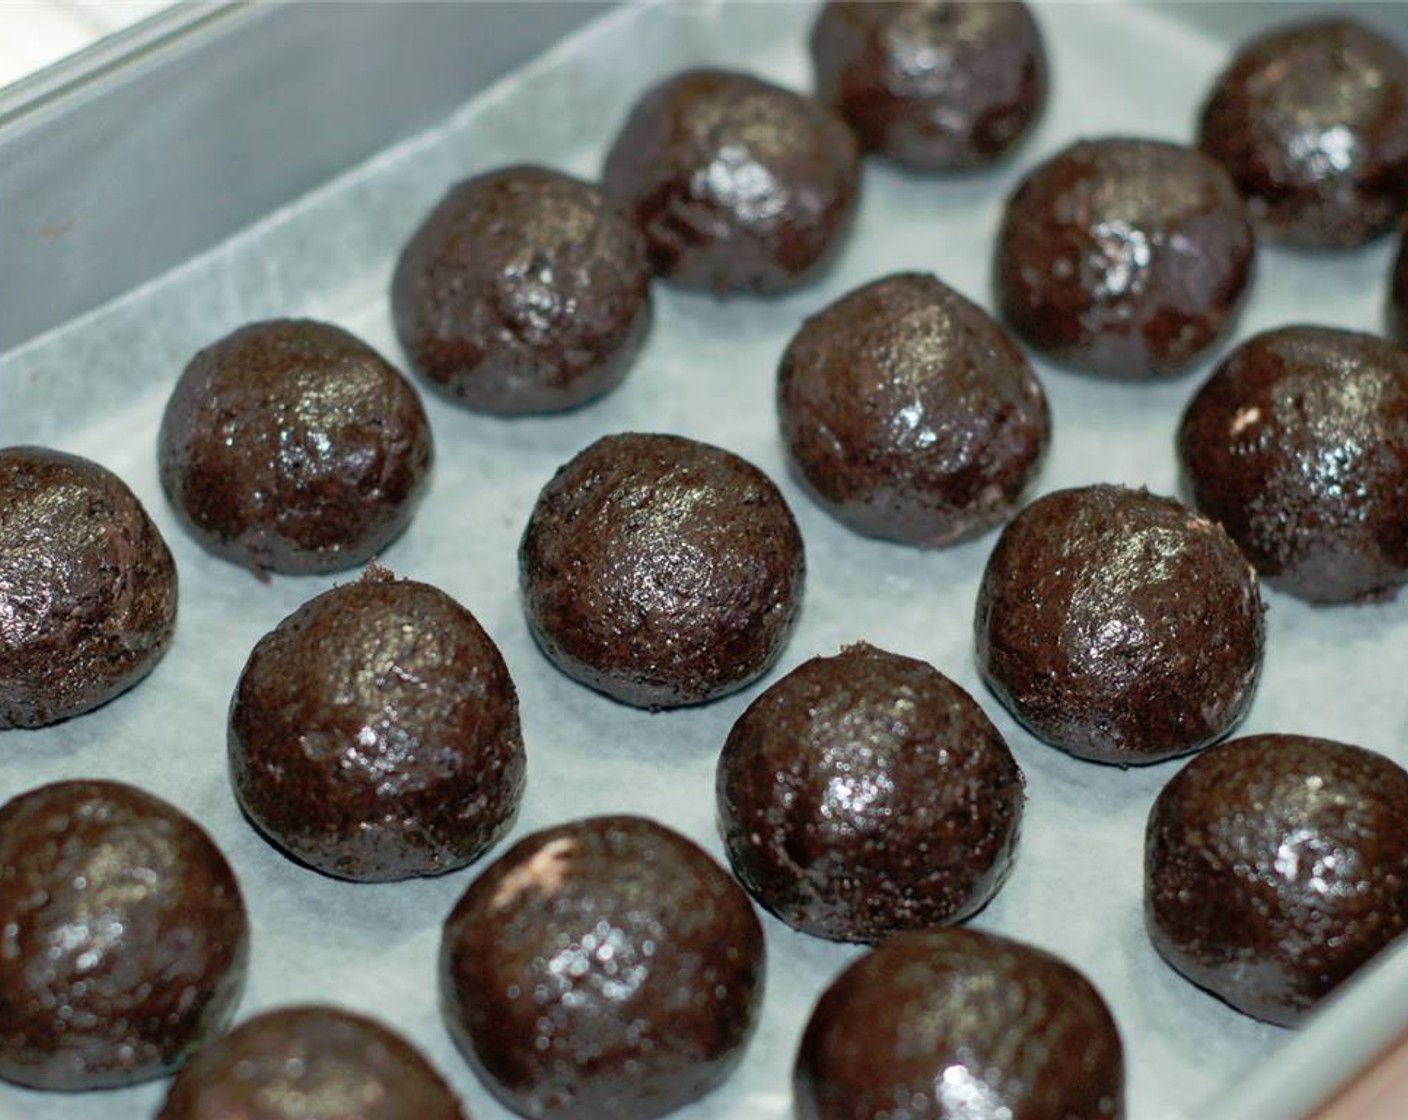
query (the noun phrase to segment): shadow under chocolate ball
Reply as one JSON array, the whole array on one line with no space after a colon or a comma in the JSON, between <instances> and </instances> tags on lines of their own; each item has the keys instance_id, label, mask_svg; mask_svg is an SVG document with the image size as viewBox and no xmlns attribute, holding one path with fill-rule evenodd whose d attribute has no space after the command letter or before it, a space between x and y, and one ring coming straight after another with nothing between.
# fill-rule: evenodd
<instances>
[{"instance_id":1,"label":"shadow under chocolate ball","mask_svg":"<svg viewBox=\"0 0 1408 1120\"><path fill-rule=\"evenodd\" d=\"M285 619L256 645L243 671L230 709L228 741L231 778L238 800L251 821L283 851L325 874L361 881L383 881L446 873L471 863L508 830L522 796L526 768L516 692L496 645L467 610L436 587L394 577L375 566L359 581L325 592Z\"/></svg>"},{"instance_id":2,"label":"shadow under chocolate ball","mask_svg":"<svg viewBox=\"0 0 1408 1120\"><path fill-rule=\"evenodd\" d=\"M802 539L785 500L766 474L724 449L677 436L629 433L599 439L562 467L540 493L519 546L520 583L529 626L542 651L567 675L620 701L640 707L665 708L702 703L743 687L765 672L781 652L799 611L806 571Z\"/></svg>"},{"instance_id":3,"label":"shadow under chocolate ball","mask_svg":"<svg viewBox=\"0 0 1408 1120\"><path fill-rule=\"evenodd\" d=\"M122 479L90 460L35 446L0 449L0 729L46 725L87 712L131 688L151 671L172 641L177 609L179 579L165 539Z\"/></svg>"},{"instance_id":4,"label":"shadow under chocolate ball","mask_svg":"<svg viewBox=\"0 0 1408 1120\"><path fill-rule=\"evenodd\" d=\"M980 909L998 890L1012 864L1023 806L1023 776L999 732L968 693L926 663L860 643L835 656L811 659L765 690L735 722L722 751L717 768L717 802L720 829L734 874L762 905L802 932L837 940L875 942L895 932L960 922Z\"/></svg>"},{"instance_id":5,"label":"shadow under chocolate ball","mask_svg":"<svg viewBox=\"0 0 1408 1120\"><path fill-rule=\"evenodd\" d=\"M429 479L433 440L421 402L408 381L366 344L338 327L314 321L277 320L248 325L199 352L186 367L167 404L158 440L161 482L184 526L205 550L257 572L320 573L349 568L373 558L405 529Z\"/></svg>"}]
</instances>

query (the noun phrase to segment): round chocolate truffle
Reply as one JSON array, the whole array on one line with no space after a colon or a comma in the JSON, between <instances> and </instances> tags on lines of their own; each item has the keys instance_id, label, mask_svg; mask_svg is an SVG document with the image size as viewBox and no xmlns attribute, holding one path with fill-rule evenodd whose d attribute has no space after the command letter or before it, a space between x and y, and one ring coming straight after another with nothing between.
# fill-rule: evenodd
<instances>
[{"instance_id":1,"label":"round chocolate truffle","mask_svg":"<svg viewBox=\"0 0 1408 1120\"><path fill-rule=\"evenodd\" d=\"M998 890L1012 862L1023 804L1023 777L1002 736L968 694L926 663L859 643L833 657L808 660L759 696L733 725L717 767L719 825L735 876L764 907L803 932L837 940L875 942L897 931L933 927L963 920L981 908Z\"/></svg>"},{"instance_id":2,"label":"round chocolate truffle","mask_svg":"<svg viewBox=\"0 0 1408 1120\"><path fill-rule=\"evenodd\" d=\"M468 611L445 593L421 582L395 580L384 569L374 568L360 581L335 588L308 602L258 642L243 671L230 710L228 741L232 782L240 804L253 823L287 854L326 874L361 881L383 881L450 872L475 860L508 830L523 794L525 763L516 692L498 648Z\"/></svg>"},{"instance_id":3,"label":"round chocolate truffle","mask_svg":"<svg viewBox=\"0 0 1408 1120\"><path fill-rule=\"evenodd\" d=\"M661 1116L703 1095L726 1078L741 1056L761 1004L765 947L760 924L743 891L704 851L682 836L647 819L617 815L574 822L530 835L513 847L472 884L446 921L441 953L441 1002L451 1031L469 1063L500 1100L525 1117L643 1119Z\"/></svg>"},{"instance_id":4,"label":"round chocolate truffle","mask_svg":"<svg viewBox=\"0 0 1408 1120\"><path fill-rule=\"evenodd\" d=\"M1120 1038L1108 1008L1087 978L1063 961L1034 947L974 930L951 929L899 934L854 962L822 995L805 1030L793 1074L796 1120L855 1120L860 1117L930 1116L941 1119L1017 1117L1026 1120L1117 1120L1124 1115L1124 1063Z\"/></svg>"},{"instance_id":5,"label":"round chocolate truffle","mask_svg":"<svg viewBox=\"0 0 1408 1120\"><path fill-rule=\"evenodd\" d=\"M428 421L413 387L371 348L338 327L311 321L271 321L248 325L198 353L186 367L166 407L158 440L162 484L187 529L205 550L258 572L322 573L351 567L370 559L403 531L428 480L433 450Z\"/></svg>"},{"instance_id":6,"label":"round chocolate truffle","mask_svg":"<svg viewBox=\"0 0 1408 1120\"><path fill-rule=\"evenodd\" d=\"M467 407L493 413L530 413L570 409L601 395L621 382L651 321L650 270L643 237L633 224L610 208L596 187L542 167L519 166L488 173L457 184L428 216L402 252L393 281L391 297L397 332L412 363L434 387Z\"/></svg>"},{"instance_id":7,"label":"round chocolate truffle","mask_svg":"<svg viewBox=\"0 0 1408 1120\"><path fill-rule=\"evenodd\" d=\"M156 1120L465 1120L465 1114L448 1085L416 1048L379 1022L329 1006L305 1006L280 1009L256 1016L201 1051L175 1078Z\"/></svg>"},{"instance_id":8,"label":"round chocolate truffle","mask_svg":"<svg viewBox=\"0 0 1408 1120\"><path fill-rule=\"evenodd\" d=\"M756 679L776 660L792 628L801 599L806 567L801 536L781 493L763 473L731 452L681 437L627 433L599 439L559 470L539 495L519 549L521 583L530 630L546 655L566 674L622 702L641 707L666 708L703 702L736 690Z\"/></svg>"},{"instance_id":9,"label":"round chocolate truffle","mask_svg":"<svg viewBox=\"0 0 1408 1120\"><path fill-rule=\"evenodd\" d=\"M1124 765L1155 762L1203 747L1229 732L1249 706L1261 668L1264 640L1263 609L1255 573L1222 527L1173 500L1108 484L1055 492L1027 506L1003 532L982 576L974 628L979 669L987 686L1034 735L1081 758Z\"/></svg>"},{"instance_id":10,"label":"round chocolate truffle","mask_svg":"<svg viewBox=\"0 0 1408 1120\"><path fill-rule=\"evenodd\" d=\"M708 69L683 72L648 91L636 104L609 152L603 176L604 194L643 230L655 271L683 287L708 289L721 295L733 292L773 293L803 285L826 266L848 229L859 191L859 154L856 139L840 115L812 100L742 73Z\"/></svg>"},{"instance_id":11,"label":"round chocolate truffle","mask_svg":"<svg viewBox=\"0 0 1408 1120\"><path fill-rule=\"evenodd\" d=\"M1149 935L1158 952L1179 972L1246 1014L1288 1026L1296 1025L1325 997L1408 927L1408 773L1382 756L1346 744L1291 735L1257 735L1224 743L1191 761L1162 791L1151 810L1146 837L1145 917Z\"/></svg>"},{"instance_id":12,"label":"round chocolate truffle","mask_svg":"<svg viewBox=\"0 0 1408 1120\"><path fill-rule=\"evenodd\" d=\"M837 107L854 129L863 147L916 170L965 170L989 166L1008 153L1027 132L1043 109L1047 91L1047 61L1039 29L1025 3L982 0L875 2L871 0L829 0L814 25L810 45L820 101Z\"/></svg>"},{"instance_id":13,"label":"round chocolate truffle","mask_svg":"<svg viewBox=\"0 0 1408 1120\"><path fill-rule=\"evenodd\" d=\"M0 729L46 725L89 711L132 687L151 670L171 642L177 610L177 573L166 543L136 497L119 477L89 460L38 447L0 448Z\"/></svg>"},{"instance_id":14,"label":"round chocolate truffle","mask_svg":"<svg viewBox=\"0 0 1408 1120\"><path fill-rule=\"evenodd\" d=\"M842 522L861 533L924 546L942 546L976 536L1009 517L1038 470L1049 436L1049 413L1043 392L1026 358L1001 327L981 309L930 275L908 273L890 276L857 289L805 321L784 354L779 371L779 407L783 437L796 467L817 499Z\"/></svg>"},{"instance_id":15,"label":"round chocolate truffle","mask_svg":"<svg viewBox=\"0 0 1408 1120\"><path fill-rule=\"evenodd\" d=\"M1008 201L999 237L995 270L1001 315L1023 340L1045 356L1086 372L1129 381L1177 374L1201 357L1231 329L1253 275L1255 245L1246 207L1225 170L1200 152L1164 142L1115 138L1076 142L1031 172Z\"/></svg>"},{"instance_id":16,"label":"round chocolate truffle","mask_svg":"<svg viewBox=\"0 0 1408 1120\"><path fill-rule=\"evenodd\" d=\"M1408 351L1370 335L1318 327L1289 327L1257 335L1231 353L1187 406L1178 436L1183 469L1197 507L1222 524L1271 585L1313 602L1328 603L1388 598L1408 579Z\"/></svg>"},{"instance_id":17,"label":"round chocolate truffle","mask_svg":"<svg viewBox=\"0 0 1408 1120\"><path fill-rule=\"evenodd\" d=\"M1352 20L1333 19L1280 27L1246 44L1219 77L1201 116L1200 147L1227 169L1246 198L1259 235L1301 248L1341 248L1359 245L1387 231L1408 204L1408 60L1395 44Z\"/></svg>"},{"instance_id":18,"label":"round chocolate truffle","mask_svg":"<svg viewBox=\"0 0 1408 1120\"><path fill-rule=\"evenodd\" d=\"M0 1022L0 1078L41 1090L83 1090L118 1087L167 1075L229 1021L242 988L248 953L248 925L238 883L219 849L195 823L170 804L131 786L113 782L70 781L39 787L0 806Z\"/></svg>"}]
</instances>

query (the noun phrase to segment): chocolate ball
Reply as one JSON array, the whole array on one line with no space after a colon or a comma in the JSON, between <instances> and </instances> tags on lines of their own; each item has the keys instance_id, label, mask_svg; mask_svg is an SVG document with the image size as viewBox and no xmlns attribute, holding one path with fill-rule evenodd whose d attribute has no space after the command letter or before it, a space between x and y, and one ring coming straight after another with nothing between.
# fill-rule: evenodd
<instances>
[{"instance_id":1,"label":"chocolate ball","mask_svg":"<svg viewBox=\"0 0 1408 1120\"><path fill-rule=\"evenodd\" d=\"M1076 142L1031 172L1008 201L999 235L995 265L997 294L1002 315L1023 341L1047 357L1089 373L1127 380L1143 380L1177 374L1198 360L1231 330L1253 275L1255 243L1246 207L1228 173L1205 155L1187 148L1158 141L1112 138Z\"/></svg>"},{"instance_id":2,"label":"chocolate ball","mask_svg":"<svg viewBox=\"0 0 1408 1120\"><path fill-rule=\"evenodd\" d=\"M279 1009L256 1016L201 1051L175 1078L156 1120L467 1120L449 1086L415 1047L376 1021L331 1006L304 1006Z\"/></svg>"},{"instance_id":3,"label":"chocolate ball","mask_svg":"<svg viewBox=\"0 0 1408 1120\"><path fill-rule=\"evenodd\" d=\"M1024 1120L1117 1120L1124 1115L1124 1065L1120 1038L1108 1008L1088 980L1065 962L1032 946L973 930L950 929L899 934L854 962L823 994L806 1026L793 1075L796 1120L855 1120L860 1117L1017 1118Z\"/></svg>"},{"instance_id":4,"label":"chocolate ball","mask_svg":"<svg viewBox=\"0 0 1408 1120\"><path fill-rule=\"evenodd\" d=\"M863 147L913 169L945 171L984 168L1004 157L1029 130L1042 111L1047 93L1047 60L1039 29L1025 3L982 0L875 2L868 0L829 0L813 25L810 46L820 100L837 108L854 129Z\"/></svg>"},{"instance_id":5,"label":"chocolate ball","mask_svg":"<svg viewBox=\"0 0 1408 1120\"><path fill-rule=\"evenodd\" d=\"M248 928L240 890L228 863L206 833L175 807L132 786L107 781L66 781L33 789L0 807L0 1026L0 1078L41 1090L84 1090L120 1087L169 1074L229 1021L242 988L248 953Z\"/></svg>"},{"instance_id":6,"label":"chocolate ball","mask_svg":"<svg viewBox=\"0 0 1408 1120\"><path fill-rule=\"evenodd\" d=\"M1187 407L1178 436L1183 469L1197 507L1221 523L1271 585L1312 602L1329 603L1390 598L1408 578L1408 352L1374 336L1320 327L1289 327L1257 335L1229 354Z\"/></svg>"},{"instance_id":7,"label":"chocolate ball","mask_svg":"<svg viewBox=\"0 0 1408 1120\"><path fill-rule=\"evenodd\" d=\"M249 324L197 354L186 367L166 407L158 440L162 485L186 528L205 550L257 572L322 573L356 566L377 554L404 530L428 481L433 449L428 421L413 387L372 349L340 328L319 322L282 320Z\"/></svg>"},{"instance_id":8,"label":"chocolate ball","mask_svg":"<svg viewBox=\"0 0 1408 1120\"><path fill-rule=\"evenodd\" d=\"M707 289L721 295L733 292L774 293L803 285L824 269L846 233L857 202L860 181L858 142L840 116L820 103L742 73L704 68L680 73L646 92L634 107L608 154L603 176L603 192L644 232L655 271L682 287Z\"/></svg>"},{"instance_id":9,"label":"chocolate ball","mask_svg":"<svg viewBox=\"0 0 1408 1120\"><path fill-rule=\"evenodd\" d=\"M1260 236L1302 248L1329 249L1357 246L1387 231L1408 204L1408 60L1394 43L1352 20L1331 19L1281 26L1247 43L1219 76L1201 117L1200 147L1226 167L1244 195Z\"/></svg>"},{"instance_id":10,"label":"chocolate ball","mask_svg":"<svg viewBox=\"0 0 1408 1120\"><path fill-rule=\"evenodd\" d=\"M546 412L574 408L610 390L625 376L651 322L650 269L642 233L610 208L596 187L545 168L519 165L475 177L455 185L417 230L401 254L390 293L397 332L412 363L434 388L470 408L498 414Z\"/></svg>"},{"instance_id":11,"label":"chocolate ball","mask_svg":"<svg viewBox=\"0 0 1408 1120\"><path fill-rule=\"evenodd\" d=\"M1193 760L1168 783L1152 807L1146 836L1145 919L1154 948L1180 973L1248 1015L1288 1026L1298 1025L1315 1006L1408 927L1408 773L1382 756L1346 744L1292 735L1258 735L1223 743Z\"/></svg>"},{"instance_id":12,"label":"chocolate ball","mask_svg":"<svg viewBox=\"0 0 1408 1120\"><path fill-rule=\"evenodd\" d=\"M253 823L284 852L326 874L361 881L383 881L448 872L471 863L508 830L523 794L525 763L516 692L498 648L469 611L435 587L409 580L395 581L385 569L374 568L360 581L335 588L308 602L258 642L241 675L230 711L228 740L232 783L240 804Z\"/></svg>"},{"instance_id":13,"label":"chocolate ball","mask_svg":"<svg viewBox=\"0 0 1408 1120\"><path fill-rule=\"evenodd\" d=\"M826 510L859 533L925 546L942 546L977 536L1010 516L1038 470L1049 436L1049 412L1042 389L1025 357L999 325L975 305L930 275L904 272L858 288L805 321L784 354L779 371L779 407L783 439L799 472Z\"/></svg>"},{"instance_id":14,"label":"chocolate ball","mask_svg":"<svg viewBox=\"0 0 1408 1120\"><path fill-rule=\"evenodd\" d=\"M472 884L446 921L440 961L442 1006L452 1034L473 1069L504 1105L527 1117L651 1120L695 1100L726 1079L741 1056L759 1010L765 968L762 929L743 891L701 848L660 824L637 817L615 816L578 821L531 834L513 847Z\"/></svg>"},{"instance_id":15,"label":"chocolate ball","mask_svg":"<svg viewBox=\"0 0 1408 1120\"><path fill-rule=\"evenodd\" d=\"M963 920L985 905L1003 882L1013 859L1023 802L1023 777L1000 733L967 693L926 663L858 643L834 657L809 659L758 697L732 726L717 768L719 826L736 877L764 907L803 932L837 940L875 942L897 931L933 927Z\"/></svg>"},{"instance_id":16,"label":"chocolate ball","mask_svg":"<svg viewBox=\"0 0 1408 1120\"><path fill-rule=\"evenodd\" d=\"M519 556L521 584L530 629L545 654L567 675L620 701L640 707L663 708L700 703L742 688L765 672L781 652L799 610L805 573L802 539L784 499L764 473L730 452L682 437L628 433L600 438L561 468L540 494L522 539Z\"/></svg>"},{"instance_id":17,"label":"chocolate ball","mask_svg":"<svg viewBox=\"0 0 1408 1120\"><path fill-rule=\"evenodd\" d=\"M38 447L0 448L0 729L44 726L88 711L125 692L150 672L171 642L177 610L178 580L172 557L160 533L134 494L119 477L89 460Z\"/></svg>"},{"instance_id":18,"label":"chocolate ball","mask_svg":"<svg viewBox=\"0 0 1408 1120\"><path fill-rule=\"evenodd\" d=\"M1249 706L1261 667L1264 639L1263 609L1255 574L1222 527L1173 500L1110 484L1050 493L1027 507L1003 532L982 576L975 625L978 667L987 686L1034 735L1081 758L1126 765L1158 761L1200 748L1230 732Z\"/></svg>"}]
</instances>

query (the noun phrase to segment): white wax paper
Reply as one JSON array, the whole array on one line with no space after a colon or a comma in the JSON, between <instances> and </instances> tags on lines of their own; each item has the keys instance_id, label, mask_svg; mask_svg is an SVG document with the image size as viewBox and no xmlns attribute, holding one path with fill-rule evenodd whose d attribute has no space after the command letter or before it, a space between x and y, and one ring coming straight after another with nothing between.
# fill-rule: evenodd
<instances>
[{"instance_id":1,"label":"white wax paper","mask_svg":"<svg viewBox=\"0 0 1408 1120\"><path fill-rule=\"evenodd\" d=\"M1014 873L975 925L1039 943L1083 969L1110 1002L1127 1046L1129 1117L1150 1120L1197 1107L1289 1036L1237 1014L1174 974L1150 948L1141 924L1142 832L1152 799L1181 763L1126 770L1082 763L1031 738L980 685L973 665L971 627L975 588L994 537L931 553L855 537L812 504L789 476L775 427L774 376L778 356L801 319L857 285L898 269L928 270L988 307L991 247L1003 201L1019 174L1077 136L1119 133L1189 140L1199 99L1231 46L1202 39L1174 14L1123 5L1041 6L1055 81L1044 122L1011 163L994 172L952 179L908 177L875 163L866 167L862 209L839 265L821 283L780 300L718 300L657 287L655 330L626 383L597 404L566 416L510 420L481 417L428 398L439 458L432 487L409 531L382 558L399 574L435 583L468 605L500 645L519 689L529 762L526 800L511 837L588 813L631 810L667 822L722 857L714 823L713 770L732 721L760 691L802 661L859 639L929 661L973 693L1005 734L1027 777L1028 805ZM0 801L52 779L96 777L133 781L181 806L211 832L238 871L250 907L254 952L239 1018L292 1001L330 1001L377 1015L413 1039L458 1088L475 1118L505 1118L452 1047L436 1010L436 956L443 917L484 864L431 881L358 886L299 869L252 832L238 812L226 778L225 713L240 668L255 641L305 600L354 574L260 582L199 550L175 522L155 477L155 430L172 383L193 351L251 319L308 315L343 324L401 363L385 296L397 250L451 181L507 163L535 161L594 177L613 132L640 91L672 72L699 63L744 68L802 90L811 83L804 45L814 8L776 3L653 7L616 12L469 104L449 122L382 155L176 272L0 361L0 443L44 442L97 459L127 479L165 532L181 571L181 605L175 645L146 682L102 710L46 730L0 732ZM779 482L803 529L809 565L804 614L779 664L761 683L708 706L653 715L621 706L559 675L532 644L517 601L516 545L536 493L560 464L601 434L627 430L674 432L718 443L752 460ZM1268 651L1260 691L1241 732L1293 731L1353 741L1408 762L1402 679L1408 656L1408 602L1319 610L1270 592ZM1054 409L1054 440L1039 490L1110 480L1175 492L1174 425L1206 367L1166 384L1121 386L1037 364ZM800 935L765 915L770 968L762 1018L742 1066L721 1090L680 1114L681 1120L789 1115L789 1073L799 1035L818 993L859 951ZM1392 247L1384 243L1350 254L1313 257L1266 249L1238 336L1294 320L1376 329ZM3 1120L108 1120L152 1115L165 1089L153 1084L107 1094L38 1094L0 1085Z\"/></svg>"}]
</instances>

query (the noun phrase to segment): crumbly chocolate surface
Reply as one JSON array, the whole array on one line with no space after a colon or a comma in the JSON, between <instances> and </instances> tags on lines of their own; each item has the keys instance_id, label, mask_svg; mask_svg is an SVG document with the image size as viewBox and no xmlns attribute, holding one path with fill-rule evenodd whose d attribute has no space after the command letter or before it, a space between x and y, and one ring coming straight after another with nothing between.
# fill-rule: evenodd
<instances>
[{"instance_id":1,"label":"crumbly chocolate surface","mask_svg":"<svg viewBox=\"0 0 1408 1120\"><path fill-rule=\"evenodd\" d=\"M1149 935L1159 953L1179 972L1247 1014L1287 1026L1298 1025L1315 1006L1408 927L1408 773L1385 757L1342 743L1291 735L1257 735L1219 745L1190 762L1161 792L1150 814L1146 839L1145 917Z\"/></svg>"},{"instance_id":2,"label":"crumbly chocolate surface","mask_svg":"<svg viewBox=\"0 0 1408 1120\"><path fill-rule=\"evenodd\" d=\"M897 931L957 923L980 909L1000 887L1014 856L1023 802L1023 778L1001 734L967 693L928 664L859 643L832 657L810 659L769 688L737 720L724 746L716 773L720 829L735 875L762 905L803 932L838 940L876 942Z\"/></svg>"},{"instance_id":3,"label":"crumbly chocolate surface","mask_svg":"<svg viewBox=\"0 0 1408 1120\"><path fill-rule=\"evenodd\" d=\"M466 1120L466 1116L448 1085L416 1048L394 1032L371 1019L329 1006L286 1007L256 1016L202 1050L175 1078L156 1120Z\"/></svg>"},{"instance_id":4,"label":"crumbly chocolate surface","mask_svg":"<svg viewBox=\"0 0 1408 1120\"><path fill-rule=\"evenodd\" d=\"M781 493L763 473L739 457L717 447L676 436L630 433L599 439L563 466L541 492L524 534L519 555L521 585L530 628L541 649L564 673L618 700L641 707L664 708L704 702L742 687L764 673L781 652L800 606L806 568L801 536Z\"/></svg>"},{"instance_id":5,"label":"crumbly chocolate surface","mask_svg":"<svg viewBox=\"0 0 1408 1120\"><path fill-rule=\"evenodd\" d=\"M985 682L1009 710L1037 736L1082 758L1124 765L1157 761L1203 747L1229 732L1249 706L1261 667L1264 642L1263 608L1254 571L1221 526L1174 500L1115 486L1101 485L1050 493L1024 509L999 537L980 584L975 627L978 666Z\"/></svg>"},{"instance_id":6,"label":"crumbly chocolate surface","mask_svg":"<svg viewBox=\"0 0 1408 1120\"><path fill-rule=\"evenodd\" d=\"M86 459L38 447L0 448L0 729L46 725L89 711L127 690L149 673L171 642L177 613L178 581L173 559L160 533L130 489L116 475Z\"/></svg>"},{"instance_id":7,"label":"crumbly chocolate surface","mask_svg":"<svg viewBox=\"0 0 1408 1120\"><path fill-rule=\"evenodd\" d=\"M805 1030L794 1070L796 1120L845 1120L879 1116L1018 1117L1027 1120L1117 1120L1124 1115L1124 1063L1120 1038L1111 1014L1093 985L1070 965L1034 947L974 930L951 929L898 934L851 965L822 995Z\"/></svg>"},{"instance_id":8,"label":"crumbly chocolate surface","mask_svg":"<svg viewBox=\"0 0 1408 1120\"><path fill-rule=\"evenodd\" d=\"M872 0L829 0L813 25L810 46L820 101L835 106L853 127L864 149L920 171L956 171L987 167L1002 158L1024 137L1041 114L1047 95L1047 59L1039 28L1025 3L966 0L938 4L923 0L883 3Z\"/></svg>"},{"instance_id":9,"label":"crumbly chocolate surface","mask_svg":"<svg viewBox=\"0 0 1408 1120\"><path fill-rule=\"evenodd\" d=\"M1225 527L1270 585L1313 602L1332 603L1390 598L1408 578L1408 352L1375 336L1323 327L1295 326L1257 334L1227 356L1186 408L1177 440L1184 474L1196 505Z\"/></svg>"},{"instance_id":10,"label":"crumbly chocolate surface","mask_svg":"<svg viewBox=\"0 0 1408 1120\"><path fill-rule=\"evenodd\" d=\"M793 462L815 497L837 518L860 533L926 546L942 546L977 536L1011 516L1039 468L1051 431L1045 395L1022 351L987 313L929 274L903 273L881 278L850 293L805 321L785 352L779 370L778 400L782 434Z\"/></svg>"},{"instance_id":11,"label":"crumbly chocolate surface","mask_svg":"<svg viewBox=\"0 0 1408 1120\"><path fill-rule=\"evenodd\" d=\"M162 485L188 531L206 550L257 572L322 573L353 567L375 556L405 529L429 478L433 444L426 414L411 384L372 349L339 327L307 320L275 320L248 325L199 352L186 367L167 404L158 441Z\"/></svg>"},{"instance_id":12,"label":"crumbly chocolate surface","mask_svg":"<svg viewBox=\"0 0 1408 1120\"><path fill-rule=\"evenodd\" d=\"M0 1078L38 1089L82 1090L120 1087L170 1074L229 1021L243 987L250 936L240 890L230 866L206 833L175 807L132 786L106 781L65 781L31 790L0 807L0 1024Z\"/></svg>"},{"instance_id":13,"label":"crumbly chocolate surface","mask_svg":"<svg viewBox=\"0 0 1408 1120\"><path fill-rule=\"evenodd\" d=\"M327 874L362 881L381 881L444 873L470 864L509 829L524 791L525 759L515 687L495 644L467 609L436 588L373 568L361 581L333 588L303 606L257 643L243 671L230 710L228 742L232 783L243 810L265 835L291 856Z\"/></svg>"},{"instance_id":14,"label":"crumbly chocolate surface","mask_svg":"<svg viewBox=\"0 0 1408 1120\"><path fill-rule=\"evenodd\" d=\"M603 394L622 380L651 322L650 269L643 236L633 224L610 208L597 187L542 167L518 165L457 183L422 223L401 254L392 285L392 304L398 335L415 368L437 389L466 407L494 413L548 412L573 408Z\"/></svg>"},{"instance_id":15,"label":"crumbly chocolate surface","mask_svg":"<svg viewBox=\"0 0 1408 1120\"><path fill-rule=\"evenodd\" d=\"M610 149L602 176L605 195L643 231L655 271L677 285L725 294L736 292L774 293L802 285L822 270L842 242L857 202L860 184L859 149L853 133L837 113L813 100L737 71L703 69L684 72L647 91L635 105Z\"/></svg>"},{"instance_id":16,"label":"crumbly chocolate surface","mask_svg":"<svg viewBox=\"0 0 1408 1120\"><path fill-rule=\"evenodd\" d=\"M618 816L577 821L530 835L511 848L472 884L446 921L441 954L441 1003L452 1034L470 1064L500 1100L524 1117L649 1119L681 1107L717 1086L733 1069L752 1030L762 999L764 945L761 927L745 893L701 848L668 828L642 818Z\"/></svg>"},{"instance_id":17,"label":"crumbly chocolate surface","mask_svg":"<svg viewBox=\"0 0 1408 1120\"><path fill-rule=\"evenodd\" d=\"M1079 140L1030 172L1008 201L997 243L995 270L997 298L1003 318L1025 342L1045 356L1086 372L1127 381L1176 375L1203 356L1231 330L1253 276L1255 245L1248 210L1226 170L1202 153L1170 143L1122 138Z\"/></svg>"},{"instance_id":18,"label":"crumbly chocolate surface","mask_svg":"<svg viewBox=\"0 0 1408 1120\"><path fill-rule=\"evenodd\" d=\"M1310 250L1354 247L1387 232L1408 205L1408 58L1389 40L1353 20L1324 19L1278 27L1245 45L1217 80L1201 115L1200 148L1225 166L1245 196L1260 236Z\"/></svg>"}]
</instances>

